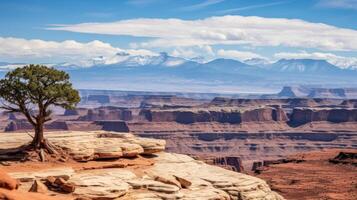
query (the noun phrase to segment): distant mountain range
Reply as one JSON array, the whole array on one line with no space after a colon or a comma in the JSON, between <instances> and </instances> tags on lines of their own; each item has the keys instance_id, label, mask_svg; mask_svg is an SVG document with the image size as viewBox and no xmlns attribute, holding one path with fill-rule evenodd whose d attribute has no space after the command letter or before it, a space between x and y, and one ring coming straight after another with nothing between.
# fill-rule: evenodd
<instances>
[{"instance_id":1,"label":"distant mountain range","mask_svg":"<svg viewBox=\"0 0 357 200\"><path fill-rule=\"evenodd\" d=\"M276 62L272 63L260 58L252 59L241 62L237 60L220 58L204 63L202 62L202 58L197 58L190 60L171 56L165 53L162 53L156 56L133 56L121 52L112 58L99 57L90 61L90 67L84 67L68 63L52 64L50 65L69 72L76 86L82 88L110 89L164 91L198 91L221 92L233 92L237 91L250 92L267 92L276 91L286 85L304 85L308 84L316 86L331 87L357 87L357 70L351 69L342 69L324 60L302 59L282 59ZM14 67L21 66L21 63L14 64L10 63L0 62L0 69L6 72L7 66Z\"/></svg>"}]
</instances>

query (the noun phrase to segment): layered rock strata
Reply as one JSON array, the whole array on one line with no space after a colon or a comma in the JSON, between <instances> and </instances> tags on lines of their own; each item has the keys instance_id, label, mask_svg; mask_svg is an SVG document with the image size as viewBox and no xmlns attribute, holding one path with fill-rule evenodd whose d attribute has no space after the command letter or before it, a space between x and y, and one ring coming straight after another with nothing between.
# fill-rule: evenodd
<instances>
[{"instance_id":1,"label":"layered rock strata","mask_svg":"<svg viewBox=\"0 0 357 200\"><path fill-rule=\"evenodd\" d=\"M145 117L148 121L155 122L176 122L186 124L196 123L203 122L214 122L225 123L238 124L244 122L258 122L275 121L279 121L283 122L288 120L287 116L282 109L278 108L270 108L261 108L249 110L245 110L229 108L225 109L220 108L216 109L212 108L206 109L188 109L166 110L142 110L140 114Z\"/></svg>"},{"instance_id":2,"label":"layered rock strata","mask_svg":"<svg viewBox=\"0 0 357 200\"><path fill-rule=\"evenodd\" d=\"M122 166L118 167L80 170L70 167L54 168L31 171L17 171L8 174L12 177L18 179L21 183L20 190L28 190L34 181L45 182L50 177L62 177L75 186L74 192L66 195L73 198L106 199L217 199L232 199L251 200L255 199L280 200L284 198L272 191L266 183L260 179L209 165L185 155L163 152L166 141L137 137L127 133L122 133L97 131L98 132L81 132L49 133L46 137L53 143L69 152L76 161L94 162L91 160L126 158L136 159L140 155L148 155L147 159L152 160L153 164L139 168ZM0 147L7 148L17 146L29 141L29 136L14 133L12 138L5 134L0 134ZM64 195L52 191L48 194L60 197Z\"/></svg>"}]
</instances>

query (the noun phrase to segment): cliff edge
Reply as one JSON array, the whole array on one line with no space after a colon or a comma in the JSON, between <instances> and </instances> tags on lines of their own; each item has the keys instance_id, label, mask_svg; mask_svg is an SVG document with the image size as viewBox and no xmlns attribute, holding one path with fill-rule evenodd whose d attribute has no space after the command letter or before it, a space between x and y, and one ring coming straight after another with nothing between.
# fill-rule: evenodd
<instances>
[{"instance_id":1,"label":"cliff edge","mask_svg":"<svg viewBox=\"0 0 357 200\"><path fill-rule=\"evenodd\" d=\"M261 179L251 176L231 171L218 167L209 165L185 155L164 152L165 146L165 141L138 137L128 133L95 131L91 132L61 132L47 133L47 138L67 152L70 157L64 157L57 161L45 162L32 161L20 162L2 162L1 170L5 172L20 183L17 190L0 189L0 197L9 198L15 196L26 195L26 191L41 193L46 196L51 196L51 199L203 199L228 199L251 200L255 199L274 200L280 200L284 198L271 190L267 183ZM31 138L27 134L21 133L1 134L0 133L0 153L28 142ZM2 155L1 160L7 157Z\"/></svg>"}]
</instances>

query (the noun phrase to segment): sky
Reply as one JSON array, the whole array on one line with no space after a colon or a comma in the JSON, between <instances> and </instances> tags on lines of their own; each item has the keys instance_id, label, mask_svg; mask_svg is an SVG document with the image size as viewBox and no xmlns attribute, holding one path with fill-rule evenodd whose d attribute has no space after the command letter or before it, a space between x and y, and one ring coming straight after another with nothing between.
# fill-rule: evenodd
<instances>
[{"instance_id":1,"label":"sky","mask_svg":"<svg viewBox=\"0 0 357 200\"><path fill-rule=\"evenodd\" d=\"M166 52L171 55L188 59L199 57L207 61L216 58L229 58L243 61L252 58L259 58L268 60L272 62L284 58L288 59L299 58L324 59L342 68L346 68L357 65L357 0L201 0L65 0L57 1L35 0L0 0L0 62L37 63L56 63L69 62L85 66L89 65L87 61L100 57L105 58L108 64L116 61L113 57L119 53L127 53L133 55L156 55L160 52Z\"/></svg>"}]
</instances>

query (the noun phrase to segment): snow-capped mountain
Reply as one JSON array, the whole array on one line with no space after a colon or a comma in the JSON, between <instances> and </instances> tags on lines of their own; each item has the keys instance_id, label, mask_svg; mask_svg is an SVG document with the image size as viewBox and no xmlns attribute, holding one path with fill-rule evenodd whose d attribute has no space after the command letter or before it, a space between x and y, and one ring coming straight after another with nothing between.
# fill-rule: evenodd
<instances>
[{"instance_id":1,"label":"snow-capped mountain","mask_svg":"<svg viewBox=\"0 0 357 200\"><path fill-rule=\"evenodd\" d=\"M339 72L343 71L343 70L334 65L333 65L328 62L324 60L302 59L282 59L266 67L270 70L279 72L294 73L332 73Z\"/></svg>"},{"instance_id":2,"label":"snow-capped mountain","mask_svg":"<svg viewBox=\"0 0 357 200\"><path fill-rule=\"evenodd\" d=\"M170 56L167 53L163 52L158 55L134 55L132 56L128 54L123 55L123 54L117 55L117 57L121 57L122 58L116 61L118 62L110 62L107 64L114 65L118 65L130 67L147 66L163 66L172 67L180 65L188 61L182 58ZM111 58L111 60L115 60L115 58Z\"/></svg>"},{"instance_id":3,"label":"snow-capped mountain","mask_svg":"<svg viewBox=\"0 0 357 200\"><path fill-rule=\"evenodd\" d=\"M111 57L98 56L85 62L69 63L51 64L49 65L68 72L74 82L82 87L97 87L97 85L103 85L104 89L108 85L115 87L119 87L130 88L133 84L145 90L146 84L153 84L153 87L161 87L172 85L176 88L186 87L188 85L194 84L206 87L212 86L233 87L266 87L271 84L275 87L280 87L287 85L310 84L335 86L337 85L346 86L357 86L356 78L357 76L357 70L342 69L323 60L301 59L283 59L271 64L260 64L260 59L253 59L247 62L252 64L243 63L237 60L219 58L206 63L196 62L195 61L171 56L165 53L161 53L156 55L132 55L124 52L120 52ZM0 63L0 72L2 75L15 65L12 63Z\"/></svg>"},{"instance_id":4,"label":"snow-capped mountain","mask_svg":"<svg viewBox=\"0 0 357 200\"><path fill-rule=\"evenodd\" d=\"M206 57L200 56L196 57L195 57L188 59L191 61L202 64L207 62L208 61L204 58Z\"/></svg>"},{"instance_id":5,"label":"snow-capped mountain","mask_svg":"<svg viewBox=\"0 0 357 200\"><path fill-rule=\"evenodd\" d=\"M128 53L124 52L118 52L118 53L110 57L98 56L94 58L86 60L72 62L68 62L60 63L56 64L55 67L61 69L73 69L84 68L104 66L121 66L130 67L151 66L161 66L172 67L177 66L189 61L182 58L170 56L167 53L163 52L157 55L132 55Z\"/></svg>"},{"instance_id":6,"label":"snow-capped mountain","mask_svg":"<svg viewBox=\"0 0 357 200\"><path fill-rule=\"evenodd\" d=\"M252 58L250 59L249 59L242 61L246 64L250 65L254 65L259 66L266 65L270 64L269 60L261 58Z\"/></svg>"}]
</instances>

